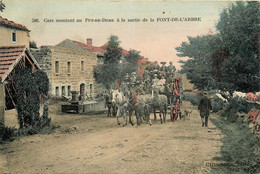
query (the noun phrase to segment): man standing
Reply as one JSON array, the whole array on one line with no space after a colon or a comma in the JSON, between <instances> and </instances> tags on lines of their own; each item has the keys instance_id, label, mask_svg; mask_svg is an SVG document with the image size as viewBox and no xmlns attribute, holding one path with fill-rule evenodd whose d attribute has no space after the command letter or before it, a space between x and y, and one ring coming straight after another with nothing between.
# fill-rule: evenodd
<instances>
[{"instance_id":1,"label":"man standing","mask_svg":"<svg viewBox=\"0 0 260 174\"><path fill-rule=\"evenodd\" d=\"M202 124L203 127L205 125L207 128L208 124L208 119L210 111L211 109L212 111L212 108L210 100L207 96L207 92L205 92L204 91L203 96L200 101L198 108L200 111L200 113ZM204 123L204 119L205 117L205 121Z\"/></svg>"}]
</instances>

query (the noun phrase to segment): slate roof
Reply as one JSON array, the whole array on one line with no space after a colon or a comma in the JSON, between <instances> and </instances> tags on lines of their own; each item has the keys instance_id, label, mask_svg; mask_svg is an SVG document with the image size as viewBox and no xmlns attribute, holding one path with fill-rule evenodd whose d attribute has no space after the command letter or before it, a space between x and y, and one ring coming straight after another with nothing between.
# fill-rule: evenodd
<instances>
[{"instance_id":1,"label":"slate roof","mask_svg":"<svg viewBox=\"0 0 260 174\"><path fill-rule=\"evenodd\" d=\"M36 61L31 54L27 50L25 45L19 45L17 46L4 46L0 47L0 77L2 82L6 79L9 73L13 70L15 66L24 55L27 54L31 59L38 69L40 69L40 67Z\"/></svg>"},{"instance_id":2,"label":"slate roof","mask_svg":"<svg viewBox=\"0 0 260 174\"><path fill-rule=\"evenodd\" d=\"M0 26L3 25L9 28L14 28L20 30L27 31L31 31L28 29L24 26L20 24L14 22L2 17L1 15L0 18Z\"/></svg>"}]
</instances>

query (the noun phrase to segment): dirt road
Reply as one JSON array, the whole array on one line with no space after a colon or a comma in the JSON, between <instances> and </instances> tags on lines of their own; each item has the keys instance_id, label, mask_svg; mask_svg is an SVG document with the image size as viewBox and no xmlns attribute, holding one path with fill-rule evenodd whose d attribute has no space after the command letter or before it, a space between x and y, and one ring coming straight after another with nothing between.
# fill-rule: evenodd
<instances>
[{"instance_id":1,"label":"dirt road","mask_svg":"<svg viewBox=\"0 0 260 174\"><path fill-rule=\"evenodd\" d=\"M21 173L123 173L204 173L210 173L210 164L215 162L212 158L220 156L220 149L222 145L221 139L223 136L218 128L209 121L209 128L201 127L199 114L195 107L184 101L183 106L187 109L193 110L190 120L180 121L172 123L167 115L167 124L160 124L159 120L151 126L143 123L141 126L134 126L128 125L124 127L116 125L116 118L108 118L104 115L96 115L88 116L69 114L51 113L52 121L62 126L53 133L48 135L36 135L21 138L10 143L0 145L0 172Z\"/></svg>"}]
</instances>

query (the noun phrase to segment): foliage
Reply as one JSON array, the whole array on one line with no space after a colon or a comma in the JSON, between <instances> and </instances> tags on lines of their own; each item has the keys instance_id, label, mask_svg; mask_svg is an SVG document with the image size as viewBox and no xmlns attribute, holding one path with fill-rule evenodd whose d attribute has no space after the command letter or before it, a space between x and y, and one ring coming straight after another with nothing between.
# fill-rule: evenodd
<instances>
[{"instance_id":1,"label":"foliage","mask_svg":"<svg viewBox=\"0 0 260 174\"><path fill-rule=\"evenodd\" d=\"M126 61L131 63L136 64L138 59L140 56L140 52L137 51L133 49L130 49L129 52L129 54L125 56Z\"/></svg>"},{"instance_id":2,"label":"foliage","mask_svg":"<svg viewBox=\"0 0 260 174\"><path fill-rule=\"evenodd\" d=\"M14 82L15 80L15 84L17 91L17 104L16 108L18 113L18 118L20 126L20 128L32 126L33 127L42 127L50 124L50 118L48 118L48 110L46 110L47 105L44 108L44 113L42 117L41 118L39 113L40 107L40 94L42 94L47 95L49 88L49 81L47 75L43 72L39 70L33 73L31 69L29 67L28 69L24 69L19 72L16 76Z\"/></svg>"},{"instance_id":3,"label":"foliage","mask_svg":"<svg viewBox=\"0 0 260 174\"><path fill-rule=\"evenodd\" d=\"M137 61L140 56L140 52L136 51L137 50L130 49L129 52L129 54L124 57L125 59L126 60L122 62L122 65L121 63L119 67L120 69L120 78L123 79L127 73L130 74L133 72L138 72L138 66Z\"/></svg>"},{"instance_id":4,"label":"foliage","mask_svg":"<svg viewBox=\"0 0 260 174\"><path fill-rule=\"evenodd\" d=\"M220 172L218 168L217 173L226 173L232 171L235 173L240 170L239 174L240 173L260 173L260 139L251 133L248 127L247 123L243 123L231 124L222 119L215 119L211 118L211 120L225 135L222 140L223 144L221 151L222 157L218 160L227 162L228 165L221 165L220 168L226 167L228 172ZM214 170L213 168L213 173L215 173Z\"/></svg>"},{"instance_id":5,"label":"foliage","mask_svg":"<svg viewBox=\"0 0 260 174\"><path fill-rule=\"evenodd\" d=\"M259 91L260 86L259 73L259 42L258 33L260 32L259 23L259 2L236 2L226 9L224 9L220 15L220 19L216 26L218 34L193 37L188 37L189 42L183 42L180 47L176 48L179 57L189 57L188 61L181 61L183 70L181 71L187 74L188 79L199 89L207 90L217 88L223 90L228 90L232 91L236 90L243 91Z\"/></svg>"},{"instance_id":6,"label":"foliage","mask_svg":"<svg viewBox=\"0 0 260 174\"><path fill-rule=\"evenodd\" d=\"M111 35L109 39L108 44L106 51L104 55L104 63L106 64L110 64L119 63L120 59L121 61L122 53L122 49L120 47L120 42L118 38L118 36L112 35Z\"/></svg>"},{"instance_id":7,"label":"foliage","mask_svg":"<svg viewBox=\"0 0 260 174\"><path fill-rule=\"evenodd\" d=\"M184 92L183 94L183 98L182 99L186 101L189 101L194 105L198 106L201 98L202 97L198 94L190 92Z\"/></svg>"},{"instance_id":8,"label":"foliage","mask_svg":"<svg viewBox=\"0 0 260 174\"><path fill-rule=\"evenodd\" d=\"M37 45L35 41L30 41L29 46L31 48L37 48Z\"/></svg>"},{"instance_id":9,"label":"foliage","mask_svg":"<svg viewBox=\"0 0 260 174\"><path fill-rule=\"evenodd\" d=\"M59 125L47 125L49 126L41 127L34 127L30 126L25 128L22 128L18 129L14 127L8 127L0 126L0 144L1 142L2 141L11 141L18 137L30 135L42 133L40 134L48 134L52 133L53 130L59 127Z\"/></svg>"},{"instance_id":10,"label":"foliage","mask_svg":"<svg viewBox=\"0 0 260 174\"><path fill-rule=\"evenodd\" d=\"M123 63L119 65L120 75L120 79L124 79L124 78L128 72L129 76L132 72L137 72L137 63L123 62Z\"/></svg>"},{"instance_id":11,"label":"foliage","mask_svg":"<svg viewBox=\"0 0 260 174\"><path fill-rule=\"evenodd\" d=\"M182 42L181 46L176 48L177 52L179 52L177 55L180 57L187 57L191 58L187 60L182 66L182 73L186 73L187 74L187 78L191 80L191 83L193 83L197 89L202 90L209 90L215 87L216 86L216 82L214 78L212 77L211 72L210 70L212 66L211 57L213 51L219 48L219 46L221 42L218 36L212 35L205 35L207 36L189 37L188 36L189 42L190 43L184 42ZM180 61L181 64L184 61Z\"/></svg>"},{"instance_id":12,"label":"foliage","mask_svg":"<svg viewBox=\"0 0 260 174\"><path fill-rule=\"evenodd\" d=\"M98 65L94 67L94 78L96 79L97 83L99 83L103 84L106 89L109 89L111 86L120 75L120 71L117 63L110 63L112 64L108 64Z\"/></svg>"},{"instance_id":13,"label":"foliage","mask_svg":"<svg viewBox=\"0 0 260 174\"><path fill-rule=\"evenodd\" d=\"M104 64L102 65L97 65L94 69L94 77L98 83L101 83L106 89L110 89L117 79L119 78L123 79L127 72L128 74L133 73L131 72L137 71L137 63L136 61L139 56L140 58L139 52L138 52L134 50L130 50L129 55L125 56L125 59L121 59L122 57L122 52L121 54L122 49L120 47L120 43L117 36L112 35L109 39L106 51L104 55ZM120 59L122 62L123 63L119 63Z\"/></svg>"},{"instance_id":14,"label":"foliage","mask_svg":"<svg viewBox=\"0 0 260 174\"><path fill-rule=\"evenodd\" d=\"M222 116L227 118L227 120L232 122L236 121L237 117L237 115L236 115L238 112L243 113L248 113L254 106L251 104L247 102L246 101L245 99L237 98L231 98L228 104L225 108L223 113L221 114Z\"/></svg>"},{"instance_id":15,"label":"foliage","mask_svg":"<svg viewBox=\"0 0 260 174\"><path fill-rule=\"evenodd\" d=\"M0 2L0 10L2 13L4 9L5 11L5 7L6 7L4 3L3 4L2 0Z\"/></svg>"},{"instance_id":16,"label":"foliage","mask_svg":"<svg viewBox=\"0 0 260 174\"><path fill-rule=\"evenodd\" d=\"M259 24L259 2L250 2L246 3L242 2L237 2L236 4L232 4L230 8L225 10L221 13L220 20L217 26L218 31L219 31L224 42L224 46L230 50L230 56L224 62L222 67L223 79L228 82L234 84L235 90L246 91L258 91L260 86L259 81L259 60L259 40L258 36L260 31Z\"/></svg>"},{"instance_id":17,"label":"foliage","mask_svg":"<svg viewBox=\"0 0 260 174\"><path fill-rule=\"evenodd\" d=\"M7 141L5 140L11 139L14 135L15 129L11 127L5 127L2 125L0 125L0 140Z\"/></svg>"}]
</instances>

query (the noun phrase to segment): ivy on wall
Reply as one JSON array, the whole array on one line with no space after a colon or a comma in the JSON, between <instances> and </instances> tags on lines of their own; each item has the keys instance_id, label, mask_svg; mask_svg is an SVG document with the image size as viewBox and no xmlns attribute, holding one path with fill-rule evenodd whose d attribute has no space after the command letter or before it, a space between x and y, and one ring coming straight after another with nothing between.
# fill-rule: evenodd
<instances>
[{"instance_id":1,"label":"ivy on wall","mask_svg":"<svg viewBox=\"0 0 260 174\"><path fill-rule=\"evenodd\" d=\"M15 80L15 86L17 90L17 103L16 107L18 114L18 120L21 128L33 126L31 127L42 127L50 125L50 118L48 118L48 107L45 103L44 108L43 114L41 117L39 112L40 110L40 95L42 95L44 99L46 99L48 94L49 86L49 80L47 76L43 71L39 70L33 72L32 69L28 68L29 69L24 69L22 70L16 75Z\"/></svg>"}]
</instances>

